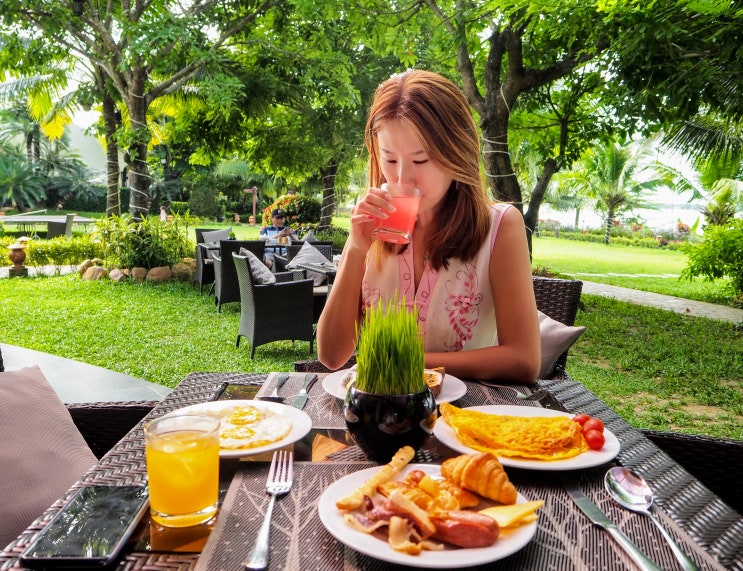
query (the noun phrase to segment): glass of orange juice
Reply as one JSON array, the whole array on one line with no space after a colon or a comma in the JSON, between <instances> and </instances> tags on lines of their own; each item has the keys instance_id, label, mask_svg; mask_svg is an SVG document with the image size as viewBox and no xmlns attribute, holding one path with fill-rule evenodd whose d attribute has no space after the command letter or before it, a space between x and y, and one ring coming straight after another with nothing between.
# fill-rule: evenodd
<instances>
[{"instance_id":1,"label":"glass of orange juice","mask_svg":"<svg viewBox=\"0 0 743 571\"><path fill-rule=\"evenodd\" d=\"M190 414L173 414L151 421L144 427L146 460L149 484L151 517L156 522L167 527L186 527L204 522L212 518L218 510L219 472L219 421L214 417Z\"/></svg>"},{"instance_id":2,"label":"glass of orange juice","mask_svg":"<svg viewBox=\"0 0 743 571\"><path fill-rule=\"evenodd\" d=\"M397 211L388 214L388 218L384 219L378 218L375 223L375 234L378 239L389 242L401 244L409 243L417 216L420 199L420 192L415 186L401 183L383 183L380 188L390 194L392 203Z\"/></svg>"}]
</instances>

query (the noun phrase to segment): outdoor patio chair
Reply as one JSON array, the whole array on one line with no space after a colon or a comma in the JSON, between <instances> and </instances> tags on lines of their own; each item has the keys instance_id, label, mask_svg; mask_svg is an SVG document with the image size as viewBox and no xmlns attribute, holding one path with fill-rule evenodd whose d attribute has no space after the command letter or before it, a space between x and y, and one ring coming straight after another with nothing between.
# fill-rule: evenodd
<instances>
[{"instance_id":1,"label":"outdoor patio chair","mask_svg":"<svg viewBox=\"0 0 743 571\"><path fill-rule=\"evenodd\" d=\"M195 230L196 245L195 252L196 266L192 283L198 283L200 292L203 295L203 286L213 284L214 280L214 271L213 262L205 248L200 245L204 242L203 233L211 231L211 229L197 228Z\"/></svg>"},{"instance_id":2,"label":"outdoor patio chair","mask_svg":"<svg viewBox=\"0 0 743 571\"><path fill-rule=\"evenodd\" d=\"M215 304L220 313L222 304L240 301L240 290L233 260L231 255L244 248L252 252L262 261L265 249L265 242L258 240L239 241L235 240L220 240L219 254L212 254L215 277L214 284Z\"/></svg>"},{"instance_id":3,"label":"outdoor patio chair","mask_svg":"<svg viewBox=\"0 0 743 571\"><path fill-rule=\"evenodd\" d=\"M256 347L271 342L281 340L292 340L309 341L309 351L313 351L314 336L312 314L312 279L293 280L293 274L289 272L276 275L276 284L258 285L253 277L247 256L232 254L233 260L239 283L241 311L236 347L239 347L241 335L246 337L251 345L250 358L253 359Z\"/></svg>"},{"instance_id":4,"label":"outdoor patio chair","mask_svg":"<svg viewBox=\"0 0 743 571\"><path fill-rule=\"evenodd\" d=\"M66 407L78 429L88 445L97 458L101 458L158 404L157 401L119 401L115 402L77 403L67 403Z\"/></svg>"},{"instance_id":5,"label":"outdoor patio chair","mask_svg":"<svg viewBox=\"0 0 743 571\"><path fill-rule=\"evenodd\" d=\"M66 215L65 222L47 222L47 239L49 239L60 236L71 237L74 218L76 214L72 213Z\"/></svg>"},{"instance_id":6,"label":"outdoor patio chair","mask_svg":"<svg viewBox=\"0 0 743 571\"><path fill-rule=\"evenodd\" d=\"M740 494L739 485L743 478L743 463L734 459L743 457L743 441L705 436L643 429L642 433L706 486L732 508L743 515L743 498Z\"/></svg>"},{"instance_id":7,"label":"outdoor patio chair","mask_svg":"<svg viewBox=\"0 0 743 571\"><path fill-rule=\"evenodd\" d=\"M286 266L297 254L301 249L305 242L294 242L286 246L286 255L275 254L276 271L280 272L287 271ZM321 252L328 260L332 261L333 254L332 249L334 243L330 241L324 242L311 242L311 245Z\"/></svg>"}]
</instances>

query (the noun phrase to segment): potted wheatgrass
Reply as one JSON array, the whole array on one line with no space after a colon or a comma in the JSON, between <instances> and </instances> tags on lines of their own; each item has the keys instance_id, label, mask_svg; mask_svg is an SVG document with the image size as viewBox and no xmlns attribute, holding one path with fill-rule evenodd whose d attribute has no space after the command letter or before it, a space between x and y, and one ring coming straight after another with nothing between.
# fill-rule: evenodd
<instances>
[{"instance_id":1,"label":"potted wheatgrass","mask_svg":"<svg viewBox=\"0 0 743 571\"><path fill-rule=\"evenodd\" d=\"M417 311L406 310L404 299L399 303L395 298L386 305L380 304L367 310L357 349L355 381L350 385L346 397L344 411L347 426L357 444L368 457L380 463L387 463L401 446L409 445L417 451L432 433L436 417L436 407L434 398L424 379L424 345L421 331L417 323Z\"/></svg>"}]
</instances>

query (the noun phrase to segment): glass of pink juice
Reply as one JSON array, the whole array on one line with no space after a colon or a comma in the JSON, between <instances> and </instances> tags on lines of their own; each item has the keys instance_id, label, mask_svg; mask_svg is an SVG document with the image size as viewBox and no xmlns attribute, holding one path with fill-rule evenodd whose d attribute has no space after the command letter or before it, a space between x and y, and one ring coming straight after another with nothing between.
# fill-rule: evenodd
<instances>
[{"instance_id":1,"label":"glass of pink juice","mask_svg":"<svg viewBox=\"0 0 743 571\"><path fill-rule=\"evenodd\" d=\"M388 219L378 218L375 223L375 234L378 239L389 242L401 244L409 243L417 216L420 200L420 191L412 185L399 183L383 183L380 188L391 194L391 201L397 211L388 214Z\"/></svg>"}]
</instances>

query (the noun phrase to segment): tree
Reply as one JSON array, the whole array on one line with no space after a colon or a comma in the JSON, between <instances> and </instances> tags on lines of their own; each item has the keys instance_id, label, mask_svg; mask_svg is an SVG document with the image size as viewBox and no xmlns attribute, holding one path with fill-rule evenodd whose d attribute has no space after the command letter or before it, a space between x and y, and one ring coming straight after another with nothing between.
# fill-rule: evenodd
<instances>
[{"instance_id":1,"label":"tree","mask_svg":"<svg viewBox=\"0 0 743 571\"><path fill-rule=\"evenodd\" d=\"M202 97L212 105L214 114L222 112L235 100L242 86L225 71L223 61L231 59L228 50L230 39L248 26L253 25L283 0L265 0L228 6L217 0L204 0L174 9L163 0L157 0L147 3L109 3L103 10L89 0L80 0L69 5L51 0L29 0L22 3L3 2L0 14L6 24L27 33L40 32L44 39L64 47L82 61L86 61L104 72L116 97L125 105L127 125L118 135L119 143L126 147L131 161L130 210L134 220L140 219L146 212L150 180L146 159L151 134L147 127L147 113L152 102L191 83L198 83Z\"/></svg>"},{"instance_id":2,"label":"tree","mask_svg":"<svg viewBox=\"0 0 743 571\"><path fill-rule=\"evenodd\" d=\"M593 197L597 202L597 207L606 213L604 242L608 245L610 241L610 232L616 216L625 211L640 207L648 207L643 195L645 191L668 185L668 179L663 176L641 179L642 173L638 167L641 163L642 153L634 153L630 146L622 147L614 143L605 145L597 145L586 151L582 160L571 172L562 174L561 182L576 189L578 193Z\"/></svg>"},{"instance_id":3,"label":"tree","mask_svg":"<svg viewBox=\"0 0 743 571\"><path fill-rule=\"evenodd\" d=\"M14 155L8 154L0 156L0 204L8 203L14 205L22 212L27 208L44 199L45 194L41 178L36 174L33 166L26 161L22 154L19 152Z\"/></svg>"}]
</instances>

